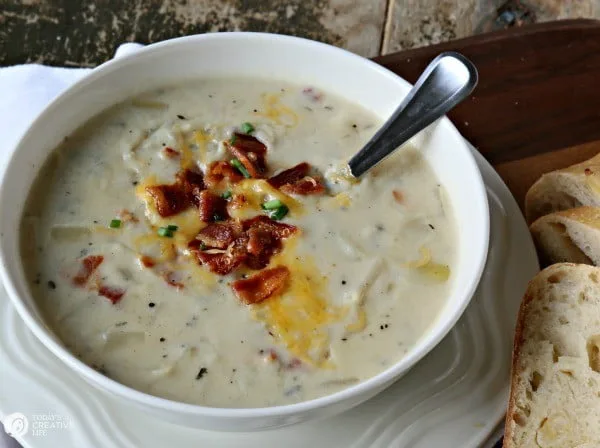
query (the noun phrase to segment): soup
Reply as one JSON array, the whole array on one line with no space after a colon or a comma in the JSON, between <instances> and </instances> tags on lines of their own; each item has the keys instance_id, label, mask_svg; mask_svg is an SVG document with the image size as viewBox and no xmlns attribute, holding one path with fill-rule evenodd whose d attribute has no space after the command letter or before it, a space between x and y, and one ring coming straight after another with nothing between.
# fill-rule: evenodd
<instances>
[{"instance_id":1,"label":"soup","mask_svg":"<svg viewBox=\"0 0 600 448\"><path fill-rule=\"evenodd\" d=\"M376 375L399 361L431 327L444 305L451 286L456 240L452 211L443 189L417 148L404 148L357 181L348 174L346 162L374 133L381 123L377 116L348 101L313 88L263 79L205 79L150 92L117 105L84 125L54 151L31 190L22 221L22 253L31 291L48 324L72 353L103 374L133 388L168 399L216 407L259 407L288 404L327 395Z\"/></svg>"}]
</instances>

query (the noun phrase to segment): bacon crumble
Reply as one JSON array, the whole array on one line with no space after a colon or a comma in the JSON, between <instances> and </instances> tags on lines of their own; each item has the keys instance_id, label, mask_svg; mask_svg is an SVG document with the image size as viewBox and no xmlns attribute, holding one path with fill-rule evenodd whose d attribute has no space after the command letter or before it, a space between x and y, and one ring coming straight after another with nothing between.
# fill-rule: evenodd
<instances>
[{"instance_id":1,"label":"bacon crumble","mask_svg":"<svg viewBox=\"0 0 600 448\"><path fill-rule=\"evenodd\" d=\"M211 162L206 171L205 182L207 187L212 188L217 188L224 179L231 184L235 184L243 179L243 176L233 167L228 162L222 161Z\"/></svg>"},{"instance_id":2,"label":"bacon crumble","mask_svg":"<svg viewBox=\"0 0 600 448\"><path fill-rule=\"evenodd\" d=\"M124 295L126 291L121 288L115 287L105 286L101 286L98 290L98 294L110 300L114 304L118 303Z\"/></svg>"},{"instance_id":3,"label":"bacon crumble","mask_svg":"<svg viewBox=\"0 0 600 448\"><path fill-rule=\"evenodd\" d=\"M180 152L168 146L164 148L163 151L166 157L173 159L177 158L180 156Z\"/></svg>"},{"instance_id":4,"label":"bacon crumble","mask_svg":"<svg viewBox=\"0 0 600 448\"><path fill-rule=\"evenodd\" d=\"M100 255L90 255L81 260L82 265L77 275L73 279L73 283L78 286L82 286L86 284L91 276L98 267L103 261L104 257Z\"/></svg>"},{"instance_id":5,"label":"bacon crumble","mask_svg":"<svg viewBox=\"0 0 600 448\"><path fill-rule=\"evenodd\" d=\"M161 217L167 217L175 215L198 203L200 194L205 188L202 174L186 169L176 174L176 183L168 185L158 185L145 187L148 194L153 198L155 207Z\"/></svg>"},{"instance_id":6,"label":"bacon crumble","mask_svg":"<svg viewBox=\"0 0 600 448\"><path fill-rule=\"evenodd\" d=\"M267 170L265 157L267 149L265 145L253 136L239 133L235 133L232 139L233 142L227 142L227 148L233 156L239 160L253 178L263 178Z\"/></svg>"},{"instance_id":7,"label":"bacon crumble","mask_svg":"<svg viewBox=\"0 0 600 448\"><path fill-rule=\"evenodd\" d=\"M251 219L245 220L240 223L233 219L222 223L211 223L199 232L195 240L189 243L188 248L196 257L201 264L207 265L212 272L222 275L228 274L238 267L243 264L252 269L257 270L265 268L269 263L272 256L281 251L283 247L282 240L294 234L297 230L295 226L274 221L266 216L260 215Z\"/></svg>"},{"instance_id":8,"label":"bacon crumble","mask_svg":"<svg viewBox=\"0 0 600 448\"><path fill-rule=\"evenodd\" d=\"M222 197L208 190L204 190L200 192L198 199L198 205L200 218L203 222L224 221L229 217L227 210L227 201Z\"/></svg>"},{"instance_id":9,"label":"bacon crumble","mask_svg":"<svg viewBox=\"0 0 600 448\"><path fill-rule=\"evenodd\" d=\"M325 189L321 179L316 177L312 177L308 175L311 168L310 164L303 162L278 174L268 179L268 182L274 187L279 189L284 192L301 195L322 194Z\"/></svg>"},{"instance_id":10,"label":"bacon crumble","mask_svg":"<svg viewBox=\"0 0 600 448\"><path fill-rule=\"evenodd\" d=\"M246 279L241 279L231 283L232 289L240 300L247 304L254 304L259 303L273 296L277 295L283 291L290 276L290 272L288 268L281 265L270 269L266 269Z\"/></svg>"}]
</instances>

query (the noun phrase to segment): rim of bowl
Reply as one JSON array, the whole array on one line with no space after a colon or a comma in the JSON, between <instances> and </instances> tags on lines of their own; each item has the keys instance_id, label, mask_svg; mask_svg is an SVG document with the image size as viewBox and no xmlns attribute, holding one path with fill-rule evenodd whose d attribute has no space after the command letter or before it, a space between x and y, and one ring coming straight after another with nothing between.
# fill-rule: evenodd
<instances>
[{"instance_id":1,"label":"rim of bowl","mask_svg":"<svg viewBox=\"0 0 600 448\"><path fill-rule=\"evenodd\" d=\"M6 268L7 260L4 247L0 244L0 276L10 298L18 313L35 336L56 356L73 370L96 383L102 388L120 397L145 405L169 411L181 412L193 415L220 418L241 418L282 417L328 406L377 389L396 379L399 374L407 372L433 349L450 331L464 312L475 292L484 269L488 251L490 230L489 209L485 185L476 161L462 137L451 121L445 116L437 123L446 127L460 139L460 150L466 153L470 166L464 167L475 174L474 179L477 184L474 189L481 202L481 214L478 218L482 227L482 238L477 247L481 248L477 258L478 269L474 272L469 283L465 288L466 294L454 315L442 328L436 321L417 342L406 355L385 370L359 383L328 395L291 404L264 407L240 408L212 407L176 401L142 392L103 375L80 360L55 340L38 320L32 315L20 296ZM131 60L191 41L248 39L287 41L290 45L313 46L317 51L335 53L339 57L351 59L377 73L407 87L412 85L399 76L375 62L346 50L328 44L294 36L252 32L226 32L192 35L167 40L148 45L134 52L114 58L100 65L71 85L50 102L33 121L18 141L6 165L5 174L12 165L22 141L57 104L74 90L92 82L110 68L117 69ZM0 198L7 188L3 179ZM434 336L424 340L426 334Z\"/></svg>"}]
</instances>

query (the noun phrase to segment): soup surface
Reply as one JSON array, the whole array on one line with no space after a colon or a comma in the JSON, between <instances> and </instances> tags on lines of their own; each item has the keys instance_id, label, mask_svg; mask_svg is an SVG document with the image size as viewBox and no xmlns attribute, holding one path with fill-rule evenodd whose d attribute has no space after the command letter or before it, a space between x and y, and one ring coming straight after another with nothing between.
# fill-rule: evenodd
<instances>
[{"instance_id":1,"label":"soup surface","mask_svg":"<svg viewBox=\"0 0 600 448\"><path fill-rule=\"evenodd\" d=\"M376 375L401 359L432 325L444 305L451 284L456 238L451 208L432 170L414 148L403 149L356 182L347 174L345 163L374 133L381 123L375 115L352 103L314 88L263 80L234 78L196 81L143 94L105 112L68 137L49 159L31 192L22 223L22 252L33 294L52 329L75 355L107 376L139 390L178 401L221 407L259 407L291 403L324 396Z\"/></svg>"}]
</instances>

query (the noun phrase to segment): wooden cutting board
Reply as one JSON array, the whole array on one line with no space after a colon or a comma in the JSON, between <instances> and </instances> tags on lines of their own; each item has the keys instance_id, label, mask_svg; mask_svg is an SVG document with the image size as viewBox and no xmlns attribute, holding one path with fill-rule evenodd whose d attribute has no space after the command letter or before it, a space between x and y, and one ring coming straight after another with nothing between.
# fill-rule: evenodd
<instances>
[{"instance_id":1,"label":"wooden cutting board","mask_svg":"<svg viewBox=\"0 0 600 448\"><path fill-rule=\"evenodd\" d=\"M459 130L500 173L522 208L525 192L542 173L585 160L600 152L600 20L570 20L535 25L482 35L380 57L374 60L413 83L428 63L442 51L458 51L472 60L477 67L480 75L479 84L472 95L448 115Z\"/></svg>"}]
</instances>

